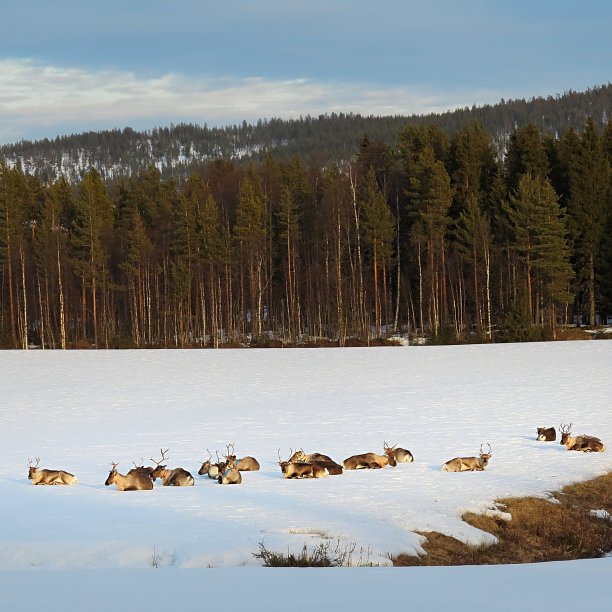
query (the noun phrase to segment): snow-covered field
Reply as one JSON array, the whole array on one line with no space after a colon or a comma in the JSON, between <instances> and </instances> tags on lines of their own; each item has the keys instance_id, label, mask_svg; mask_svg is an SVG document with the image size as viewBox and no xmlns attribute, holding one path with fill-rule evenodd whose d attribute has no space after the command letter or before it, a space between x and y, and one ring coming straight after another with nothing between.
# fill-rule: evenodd
<instances>
[{"instance_id":1,"label":"snow-covered field","mask_svg":"<svg viewBox=\"0 0 612 612\"><path fill-rule=\"evenodd\" d=\"M455 585L446 595L463 592L466 606L479 601L476 583L514 593L502 568L393 568L322 570L272 570L255 567L259 542L271 550L295 550L329 540L354 549L353 562L388 563L388 554L421 552L421 538L414 531L437 530L476 544L493 538L460 521L463 511L495 510L493 500L509 496L539 495L612 471L612 450L596 454L568 452L557 443L536 442L536 428L574 422L573 432L596 435L612 445L612 415L609 390L612 374L612 342L593 341L489 346L187 351L0 351L0 429L2 433L0 551L0 590L16 610L65 609L118 610L124 581L141 586L139 609L156 609L165 602L172 607L179 591L184 605L176 609L202 609L204 591L207 604L265 601L267 610L306 607L348 596L358 610L412 598L413 603L446 596L438 584ZM285 459L296 448L328 454L338 461L358 452L382 452L384 441L412 450L416 462L377 470L360 470L316 480L287 480L281 478L277 452ZM121 492L103 485L113 461L122 473L158 454L168 448L169 467L185 467L197 478L194 487L162 487L158 480L153 491ZM546 576L566 589L571 574L574 591L597 593L602 577L612 575L612 560L507 568L535 593ZM223 452L233 442L237 454L257 456L263 469L244 474L241 486L224 486L196 473L209 450ZM40 467L69 470L80 482L72 487L33 487L27 477L28 458L41 457ZM481 443L490 443L494 453L485 472L445 473L439 467L450 458L477 454ZM76 584L66 595L52 586L65 582ZM168 580L174 585L167 590L156 583ZM214 568L189 573L185 568ZM45 600L45 586L55 593Z\"/></svg>"}]
</instances>

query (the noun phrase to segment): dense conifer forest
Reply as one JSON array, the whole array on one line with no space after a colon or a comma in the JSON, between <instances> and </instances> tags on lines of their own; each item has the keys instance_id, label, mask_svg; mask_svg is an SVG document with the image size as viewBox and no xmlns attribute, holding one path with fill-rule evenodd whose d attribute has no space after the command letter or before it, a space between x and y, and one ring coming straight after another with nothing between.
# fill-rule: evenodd
<instances>
[{"instance_id":1,"label":"dense conifer forest","mask_svg":"<svg viewBox=\"0 0 612 612\"><path fill-rule=\"evenodd\" d=\"M5 348L265 346L276 345L336 345L380 343L396 334L425 337L437 343L552 339L559 328L578 320L595 326L612 312L612 85L580 93L570 92L555 98L514 101L425 117L369 117L336 115L290 121L272 120L221 129L182 125L140 134L129 129L69 136L51 141L6 145L0 149L0 346Z\"/></svg>"}]
</instances>

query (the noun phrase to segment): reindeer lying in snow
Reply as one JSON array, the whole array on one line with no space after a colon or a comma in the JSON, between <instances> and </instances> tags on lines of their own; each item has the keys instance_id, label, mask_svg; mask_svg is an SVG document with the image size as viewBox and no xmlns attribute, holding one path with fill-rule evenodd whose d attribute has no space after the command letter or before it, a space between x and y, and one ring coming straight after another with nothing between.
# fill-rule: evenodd
<instances>
[{"instance_id":1,"label":"reindeer lying in snow","mask_svg":"<svg viewBox=\"0 0 612 612\"><path fill-rule=\"evenodd\" d=\"M161 454L161 458L159 462L151 457L151 461L157 464L151 475L152 480L154 481L159 477L161 480L163 486L194 486L194 478L189 472L182 468L168 469L166 465L161 465L162 461L166 460L165 454L169 449L166 450L160 449Z\"/></svg>"},{"instance_id":2,"label":"reindeer lying in snow","mask_svg":"<svg viewBox=\"0 0 612 612\"><path fill-rule=\"evenodd\" d=\"M308 462L292 461L295 454L291 456L289 460L283 461L280 456L280 448L278 451L279 462L278 463L283 474L283 478L291 479L302 478L323 478L330 474L329 470L325 465L325 463L316 461Z\"/></svg>"},{"instance_id":3,"label":"reindeer lying in snow","mask_svg":"<svg viewBox=\"0 0 612 612\"><path fill-rule=\"evenodd\" d=\"M342 464L345 470L364 469L374 469L383 468L388 465L395 467L397 463L395 456L395 449L388 446L384 441L384 455L378 455L374 453L365 453L352 456L344 460Z\"/></svg>"},{"instance_id":4,"label":"reindeer lying in snow","mask_svg":"<svg viewBox=\"0 0 612 612\"><path fill-rule=\"evenodd\" d=\"M481 443L479 457L458 457L448 461L441 467L442 471L452 472L473 471L484 471L492 454L491 446L488 443L488 452L484 454Z\"/></svg>"},{"instance_id":5,"label":"reindeer lying in snow","mask_svg":"<svg viewBox=\"0 0 612 612\"><path fill-rule=\"evenodd\" d=\"M226 463L225 471L219 473L218 480L219 484L227 485L228 484L240 484L242 481L242 477L240 472L237 468L237 459L234 453L234 444L227 444L227 455L225 455Z\"/></svg>"},{"instance_id":6,"label":"reindeer lying in snow","mask_svg":"<svg viewBox=\"0 0 612 612\"><path fill-rule=\"evenodd\" d=\"M40 458L36 458L36 464L32 466L32 460L28 459L28 464L29 470L28 479L32 480L32 485L72 485L77 483L78 481L77 477L65 471L61 470L38 469Z\"/></svg>"},{"instance_id":7,"label":"reindeer lying in snow","mask_svg":"<svg viewBox=\"0 0 612 612\"><path fill-rule=\"evenodd\" d=\"M605 446L601 440L597 437L584 435L573 437L571 435L571 429L573 422L568 425L560 424L561 437L560 444L565 446L567 450L572 450L586 452L601 452L605 451Z\"/></svg>"},{"instance_id":8,"label":"reindeer lying in snow","mask_svg":"<svg viewBox=\"0 0 612 612\"><path fill-rule=\"evenodd\" d=\"M537 427L537 441L556 441L556 431L554 427L545 428L543 427Z\"/></svg>"},{"instance_id":9,"label":"reindeer lying in snow","mask_svg":"<svg viewBox=\"0 0 612 612\"><path fill-rule=\"evenodd\" d=\"M198 472L198 475L202 475L207 474L210 478L217 479L220 472L224 472L227 467L226 462L221 462L217 452L217 463L213 464L211 451L207 449L209 456L208 460L203 462ZM257 471L260 469L260 465L256 458L251 456L247 456L237 460L237 469L240 471Z\"/></svg>"},{"instance_id":10,"label":"reindeer lying in snow","mask_svg":"<svg viewBox=\"0 0 612 612\"><path fill-rule=\"evenodd\" d=\"M148 468L142 467L137 467L131 470L125 475L120 474L117 470L118 463L112 462L112 468L106 481L104 486L108 486L112 484L116 485L117 490L121 491L144 490L153 490L153 482Z\"/></svg>"},{"instance_id":11,"label":"reindeer lying in snow","mask_svg":"<svg viewBox=\"0 0 612 612\"><path fill-rule=\"evenodd\" d=\"M332 459L329 456L318 453L313 453L306 455L302 448L293 454L288 461L288 463L295 464L303 463L308 464L314 464L326 468L329 475L341 475L344 471L343 466L337 463Z\"/></svg>"}]
</instances>

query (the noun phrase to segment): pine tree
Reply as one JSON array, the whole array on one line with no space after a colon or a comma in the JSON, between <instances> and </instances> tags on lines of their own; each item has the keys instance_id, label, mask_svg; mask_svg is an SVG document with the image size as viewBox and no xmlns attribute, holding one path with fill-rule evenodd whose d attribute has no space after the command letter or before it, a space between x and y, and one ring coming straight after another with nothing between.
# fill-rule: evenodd
<instances>
[{"instance_id":1,"label":"pine tree","mask_svg":"<svg viewBox=\"0 0 612 612\"><path fill-rule=\"evenodd\" d=\"M515 232L515 246L523 258L525 270L525 283L530 314L532 323L538 310L548 310L551 327L555 327L556 317L556 305L567 306L572 297L569 288L572 277L564 219L558 203L558 197L547 179L527 173L520 178L517 191L510 199L510 205L507 210ZM534 287L536 283L541 300L537 305L534 299Z\"/></svg>"},{"instance_id":2,"label":"pine tree","mask_svg":"<svg viewBox=\"0 0 612 612\"><path fill-rule=\"evenodd\" d=\"M388 316L386 281L386 268L393 251L393 245L395 234L395 220L388 206L384 196L378 186L374 171L371 167L366 180L366 183L361 200L361 204L363 216L362 221L362 230L364 234L365 243L370 250L372 261L374 295L375 325L375 335L380 336L381 320L380 312L381 308L378 276L381 271L383 275L383 291L385 319L384 324L386 329L389 323Z\"/></svg>"},{"instance_id":3,"label":"pine tree","mask_svg":"<svg viewBox=\"0 0 612 612\"><path fill-rule=\"evenodd\" d=\"M569 193L567 202L568 222L574 253L574 261L579 291L584 293L588 307L589 323L595 325L596 303L596 265L606 221L610 190L610 163L604 151L601 139L597 133L592 118L587 119L584 133L580 139L580 145L568 161Z\"/></svg>"},{"instance_id":4,"label":"pine tree","mask_svg":"<svg viewBox=\"0 0 612 612\"><path fill-rule=\"evenodd\" d=\"M266 204L263 192L253 164L251 164L240 186L240 200L236 215L236 222L233 229L234 236L238 244L243 260L246 265L249 285L251 329L252 336L256 338L262 336L263 326L263 276L266 257L266 225L265 220Z\"/></svg>"},{"instance_id":5,"label":"pine tree","mask_svg":"<svg viewBox=\"0 0 612 612\"><path fill-rule=\"evenodd\" d=\"M98 320L99 300L98 289L100 282L105 285L109 271L109 235L112 229L112 214L111 203L104 183L96 170L90 169L84 176L79 185L77 198L75 202L75 215L71 229L70 238L73 251L73 266L81 278L82 298L82 325L83 337L86 338L86 326L88 321L86 297L86 289L90 289L94 347L99 348L99 337Z\"/></svg>"}]
</instances>

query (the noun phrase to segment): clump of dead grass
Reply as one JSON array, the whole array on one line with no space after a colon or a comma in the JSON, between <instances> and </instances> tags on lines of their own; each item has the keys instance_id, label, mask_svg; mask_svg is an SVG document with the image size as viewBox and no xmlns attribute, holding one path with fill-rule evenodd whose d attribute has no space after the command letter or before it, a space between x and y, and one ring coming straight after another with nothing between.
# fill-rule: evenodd
<instances>
[{"instance_id":1,"label":"clump of dead grass","mask_svg":"<svg viewBox=\"0 0 612 612\"><path fill-rule=\"evenodd\" d=\"M472 526L495 535L500 542L491 546L470 546L454 538L433 532L423 533L427 540L423 546L427 554L419 556L401 555L391 558L395 566L464 565L502 564L599 558L612 550L612 520L593 514L592 510L605 510L612 515L612 473L590 481L570 485L554 495L552 500L537 498L515 498L500 500L497 504L513 517L509 522L500 517L488 516L466 513L462 518Z\"/></svg>"}]
</instances>

